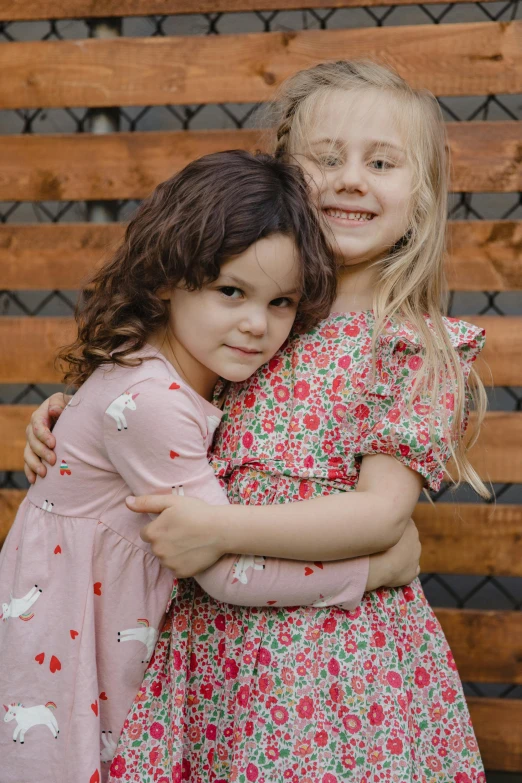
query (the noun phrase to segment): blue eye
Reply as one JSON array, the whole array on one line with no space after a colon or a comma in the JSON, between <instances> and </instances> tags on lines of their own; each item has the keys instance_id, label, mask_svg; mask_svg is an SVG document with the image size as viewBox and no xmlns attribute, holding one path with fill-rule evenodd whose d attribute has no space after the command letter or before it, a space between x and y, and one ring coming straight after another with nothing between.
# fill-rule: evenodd
<instances>
[{"instance_id":1,"label":"blue eye","mask_svg":"<svg viewBox=\"0 0 522 783\"><path fill-rule=\"evenodd\" d=\"M372 160L370 165L378 171L382 171L394 167L394 164L388 161L381 159Z\"/></svg>"}]
</instances>

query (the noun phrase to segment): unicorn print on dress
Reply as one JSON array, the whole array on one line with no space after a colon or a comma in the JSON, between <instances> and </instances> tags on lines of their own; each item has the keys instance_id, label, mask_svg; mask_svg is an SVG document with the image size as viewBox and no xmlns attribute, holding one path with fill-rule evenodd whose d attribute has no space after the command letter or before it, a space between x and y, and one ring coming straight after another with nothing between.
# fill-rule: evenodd
<instances>
[{"instance_id":1,"label":"unicorn print on dress","mask_svg":"<svg viewBox=\"0 0 522 783\"><path fill-rule=\"evenodd\" d=\"M265 570L266 557L250 555L241 555L235 562L233 566L233 578L232 583L236 583L238 581L244 584L248 584L248 578L247 571L251 568L254 570Z\"/></svg>"},{"instance_id":2,"label":"unicorn print on dress","mask_svg":"<svg viewBox=\"0 0 522 783\"><path fill-rule=\"evenodd\" d=\"M332 605L332 601L334 597L333 595L325 597L321 595L318 600L310 605L316 608L320 608L330 606Z\"/></svg>"},{"instance_id":3,"label":"unicorn print on dress","mask_svg":"<svg viewBox=\"0 0 522 783\"><path fill-rule=\"evenodd\" d=\"M52 511L54 507L54 503L49 501L46 498L42 503L42 510L52 512Z\"/></svg>"},{"instance_id":4,"label":"unicorn print on dress","mask_svg":"<svg viewBox=\"0 0 522 783\"><path fill-rule=\"evenodd\" d=\"M154 628L149 626L148 620L144 619L138 619L139 627L123 630L118 632L118 642L134 641L138 641L144 644L147 650L146 656L141 663L148 663L151 657L160 632Z\"/></svg>"},{"instance_id":5,"label":"unicorn print on dress","mask_svg":"<svg viewBox=\"0 0 522 783\"><path fill-rule=\"evenodd\" d=\"M113 739L112 735L112 731L101 731L101 740L103 747L101 751L100 756L102 762L109 762L113 760L116 750L117 745L117 741Z\"/></svg>"},{"instance_id":6,"label":"unicorn print on dress","mask_svg":"<svg viewBox=\"0 0 522 783\"><path fill-rule=\"evenodd\" d=\"M129 392L124 392L108 406L105 413L110 416L116 421L118 430L127 429L127 423L124 414L124 409L132 410L136 410L136 406L135 399L139 396L139 392L133 395Z\"/></svg>"},{"instance_id":7,"label":"unicorn print on dress","mask_svg":"<svg viewBox=\"0 0 522 783\"><path fill-rule=\"evenodd\" d=\"M4 622L9 618L19 618L25 621L31 620L35 613L30 613L29 610L41 595L42 591L36 584L23 598L16 599L11 596L10 603L2 603L2 614L1 616Z\"/></svg>"},{"instance_id":8,"label":"unicorn print on dress","mask_svg":"<svg viewBox=\"0 0 522 783\"><path fill-rule=\"evenodd\" d=\"M48 727L55 738L57 738L59 732L58 723L52 711L57 707L53 702L48 702L44 705L39 705L27 708L20 704L3 705L6 712L4 719L5 724L15 719L17 724L14 730L13 739L16 742L19 737L20 744L24 744L25 733L31 728L38 725L43 725Z\"/></svg>"}]
</instances>

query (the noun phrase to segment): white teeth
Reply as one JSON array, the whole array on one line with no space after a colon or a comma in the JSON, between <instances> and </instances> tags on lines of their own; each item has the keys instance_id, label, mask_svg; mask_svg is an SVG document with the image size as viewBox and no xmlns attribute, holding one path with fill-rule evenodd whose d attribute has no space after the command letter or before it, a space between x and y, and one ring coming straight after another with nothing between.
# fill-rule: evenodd
<instances>
[{"instance_id":1,"label":"white teeth","mask_svg":"<svg viewBox=\"0 0 522 783\"><path fill-rule=\"evenodd\" d=\"M369 221L373 219L374 215L369 213L363 212L346 212L342 210L333 208L328 208L324 210L329 216L342 219L348 220Z\"/></svg>"}]
</instances>

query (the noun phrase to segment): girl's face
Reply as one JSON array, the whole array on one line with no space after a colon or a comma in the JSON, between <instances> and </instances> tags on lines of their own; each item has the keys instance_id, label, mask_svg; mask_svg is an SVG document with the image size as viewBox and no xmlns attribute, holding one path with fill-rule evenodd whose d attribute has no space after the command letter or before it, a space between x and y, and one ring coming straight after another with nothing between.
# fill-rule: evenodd
<instances>
[{"instance_id":1,"label":"girl's face","mask_svg":"<svg viewBox=\"0 0 522 783\"><path fill-rule=\"evenodd\" d=\"M328 226L327 236L333 236L334 250L341 265L352 265L379 259L406 233L409 223L413 180L412 169L407 156L405 141L396 121L397 107L390 99L376 90L353 93L335 89L324 101L306 143L306 150L297 156L304 169L311 177L313 198Z\"/></svg>"},{"instance_id":2,"label":"girl's face","mask_svg":"<svg viewBox=\"0 0 522 783\"><path fill-rule=\"evenodd\" d=\"M233 381L245 380L274 355L287 337L293 325L300 297L298 290L300 263L293 240L283 234L276 234L255 243L242 254L222 264L219 278L211 283L205 284L201 290L189 291L183 288L175 288L165 295L170 301L169 344L173 356L168 356L197 392L208 398L218 376ZM166 355L170 352L163 343L162 350Z\"/></svg>"}]
</instances>

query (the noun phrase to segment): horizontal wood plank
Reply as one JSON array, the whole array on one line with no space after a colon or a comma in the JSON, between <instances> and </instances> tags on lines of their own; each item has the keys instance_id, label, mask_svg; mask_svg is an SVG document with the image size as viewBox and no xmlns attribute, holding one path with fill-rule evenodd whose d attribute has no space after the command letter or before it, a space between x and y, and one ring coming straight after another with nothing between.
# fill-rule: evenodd
<instances>
[{"instance_id":1,"label":"horizontal wood plank","mask_svg":"<svg viewBox=\"0 0 522 783\"><path fill-rule=\"evenodd\" d=\"M123 235L123 224L19 224L0 224L0 289L14 290L77 289L94 268L106 259ZM522 289L522 265L519 260L522 247L522 221L455 221L449 224L449 253L447 271L450 289L457 291L501 291Z\"/></svg>"},{"instance_id":2,"label":"horizontal wood plank","mask_svg":"<svg viewBox=\"0 0 522 783\"><path fill-rule=\"evenodd\" d=\"M483 481L494 483L522 483L522 450L519 446L522 442L522 412L510 412L490 411L486 415L481 431L479 440L469 452L471 462Z\"/></svg>"},{"instance_id":3,"label":"horizontal wood plank","mask_svg":"<svg viewBox=\"0 0 522 783\"><path fill-rule=\"evenodd\" d=\"M277 86L296 71L325 60L366 57L379 60L397 69L413 86L427 88L437 95L448 96L522 92L522 21L435 25L421 25L356 29L297 31L232 35L134 38L16 42L0 48L0 69L3 75L3 88L0 98L0 108L139 106L177 104L262 102L271 98Z\"/></svg>"},{"instance_id":4,"label":"horizontal wood plank","mask_svg":"<svg viewBox=\"0 0 522 783\"><path fill-rule=\"evenodd\" d=\"M462 318L486 330L486 346L477 361L476 367L483 381L486 386L522 386L522 318L510 316L482 316L470 315Z\"/></svg>"},{"instance_id":5,"label":"horizontal wood plank","mask_svg":"<svg viewBox=\"0 0 522 783\"><path fill-rule=\"evenodd\" d=\"M475 468L483 480L495 483L522 483L522 451L519 446L522 441L522 412L488 412L479 441L470 452L470 458ZM0 405L0 430L3 440L0 446L0 470L8 470L15 471L23 469L23 450L25 442L25 428L35 407L24 405Z\"/></svg>"},{"instance_id":6,"label":"horizontal wood plank","mask_svg":"<svg viewBox=\"0 0 522 783\"><path fill-rule=\"evenodd\" d=\"M382 5L383 0L23 0L0 0L0 21L83 18L98 17L102 18L136 16L221 13L234 12L295 10L311 8L316 9L344 8ZM387 5L413 5L417 0L387 0ZM451 0L452 3L473 2L475 0ZM440 0L425 0L426 5ZM488 2L493 0L481 0Z\"/></svg>"},{"instance_id":7,"label":"horizontal wood plank","mask_svg":"<svg viewBox=\"0 0 522 783\"><path fill-rule=\"evenodd\" d=\"M0 201L38 201L140 199L150 194L154 187L191 161L208 153L237 148L253 150L269 146L268 134L253 130L229 130L225 131L124 132L107 135L75 134L4 136L0 148ZM520 122L504 122L448 123L448 132L452 161L452 175L451 186L453 191L494 192L516 192L522 188L522 162L520 154Z\"/></svg>"},{"instance_id":8,"label":"horizontal wood plank","mask_svg":"<svg viewBox=\"0 0 522 783\"><path fill-rule=\"evenodd\" d=\"M481 698L469 697L467 701L485 769L490 770L513 772L522 772L522 733L519 729L522 725L522 700Z\"/></svg>"},{"instance_id":9,"label":"horizontal wood plank","mask_svg":"<svg viewBox=\"0 0 522 783\"><path fill-rule=\"evenodd\" d=\"M522 289L522 265L519 260L522 250L522 221L455 221L449 223L448 262L446 268L450 290L458 291L501 291Z\"/></svg>"},{"instance_id":10,"label":"horizontal wood plank","mask_svg":"<svg viewBox=\"0 0 522 783\"><path fill-rule=\"evenodd\" d=\"M75 290L80 288L84 280L105 260L123 237L124 224L65 223L45 224L23 224L7 223L0 225L0 290L44 290L48 289Z\"/></svg>"},{"instance_id":11,"label":"horizontal wood plank","mask_svg":"<svg viewBox=\"0 0 522 783\"><path fill-rule=\"evenodd\" d=\"M434 505L420 502L415 508L414 518L419 530L422 546L421 567L422 573L438 573L522 577L522 506L509 504L460 503L438 502Z\"/></svg>"},{"instance_id":12,"label":"horizontal wood plank","mask_svg":"<svg viewBox=\"0 0 522 783\"><path fill-rule=\"evenodd\" d=\"M450 609L436 609L435 611L450 645L462 680L476 682L489 682L522 684L522 612L512 611L494 611Z\"/></svg>"},{"instance_id":13,"label":"horizontal wood plank","mask_svg":"<svg viewBox=\"0 0 522 783\"><path fill-rule=\"evenodd\" d=\"M58 349L74 340L75 328L71 318L59 317L34 318L20 317L2 317L0 321L0 354L3 358L0 373L0 383L60 383L62 376L54 361ZM489 386L522 386L522 317L468 316L465 319L487 330L486 348L476 364L485 384Z\"/></svg>"},{"instance_id":14,"label":"horizontal wood plank","mask_svg":"<svg viewBox=\"0 0 522 783\"><path fill-rule=\"evenodd\" d=\"M26 490L4 489L0 491L0 549L3 544L12 525L16 515L18 508L26 494Z\"/></svg>"}]
</instances>

